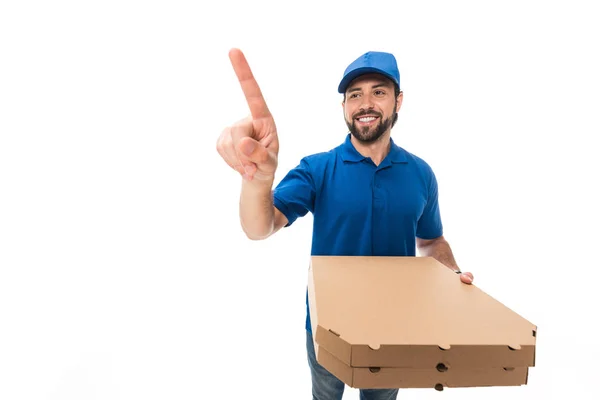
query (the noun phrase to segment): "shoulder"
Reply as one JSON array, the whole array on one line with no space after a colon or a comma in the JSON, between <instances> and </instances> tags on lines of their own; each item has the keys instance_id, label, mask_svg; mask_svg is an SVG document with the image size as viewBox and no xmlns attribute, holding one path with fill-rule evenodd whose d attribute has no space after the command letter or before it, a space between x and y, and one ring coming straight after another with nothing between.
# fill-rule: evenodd
<instances>
[{"instance_id":1,"label":"shoulder","mask_svg":"<svg viewBox=\"0 0 600 400\"><path fill-rule=\"evenodd\" d=\"M335 165L337 158L339 148L337 147L327 150L313 153L303 156L295 167L289 171L288 176L291 177L303 177L304 180L308 182L316 189L321 187L325 176L336 170Z\"/></svg>"},{"instance_id":2,"label":"shoulder","mask_svg":"<svg viewBox=\"0 0 600 400\"><path fill-rule=\"evenodd\" d=\"M425 159L403 148L399 147L399 151L403 153L403 159L405 159L407 163L413 170L416 173L422 178L424 183L428 185L435 184L436 182L436 177L432 167Z\"/></svg>"},{"instance_id":3,"label":"shoulder","mask_svg":"<svg viewBox=\"0 0 600 400\"><path fill-rule=\"evenodd\" d=\"M403 162L410 165L414 168L427 172L432 170L432 169L428 162L421 157L417 155L403 147L398 145L392 139L392 157L393 161L399 162Z\"/></svg>"},{"instance_id":4,"label":"shoulder","mask_svg":"<svg viewBox=\"0 0 600 400\"><path fill-rule=\"evenodd\" d=\"M433 170L430 164L421 157L418 156L414 154L403 149L405 151L406 155L406 156L411 163L421 170L428 173L433 173Z\"/></svg>"},{"instance_id":5,"label":"shoulder","mask_svg":"<svg viewBox=\"0 0 600 400\"><path fill-rule=\"evenodd\" d=\"M328 150L314 153L305 156L301 159L301 163L313 170L317 171L325 169L330 163L335 161L338 153L340 146Z\"/></svg>"}]
</instances>

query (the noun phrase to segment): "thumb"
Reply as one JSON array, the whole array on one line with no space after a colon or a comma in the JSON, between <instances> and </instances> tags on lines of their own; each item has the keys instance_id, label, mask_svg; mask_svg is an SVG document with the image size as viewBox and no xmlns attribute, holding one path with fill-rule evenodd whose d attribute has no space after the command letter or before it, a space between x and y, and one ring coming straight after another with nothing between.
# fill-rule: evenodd
<instances>
[{"instance_id":1,"label":"thumb","mask_svg":"<svg viewBox=\"0 0 600 400\"><path fill-rule=\"evenodd\" d=\"M252 162L258 165L263 164L268 162L270 158L269 154L266 148L254 139L247 137L240 140L238 150L247 160Z\"/></svg>"},{"instance_id":2,"label":"thumb","mask_svg":"<svg viewBox=\"0 0 600 400\"><path fill-rule=\"evenodd\" d=\"M241 153L242 154L247 157L251 157L251 156L255 151L258 144L258 142L250 138L245 138L245 140L241 140L239 144L239 149Z\"/></svg>"}]
</instances>

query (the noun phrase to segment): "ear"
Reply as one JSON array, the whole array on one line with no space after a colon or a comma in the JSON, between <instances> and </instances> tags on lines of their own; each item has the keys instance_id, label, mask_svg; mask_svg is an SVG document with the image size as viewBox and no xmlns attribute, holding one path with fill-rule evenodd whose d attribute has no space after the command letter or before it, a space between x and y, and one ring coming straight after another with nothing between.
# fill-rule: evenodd
<instances>
[{"instance_id":1,"label":"ear","mask_svg":"<svg viewBox=\"0 0 600 400\"><path fill-rule=\"evenodd\" d=\"M399 110L400 110L403 99L403 93L401 90L398 96L397 95L396 104L396 109Z\"/></svg>"}]
</instances>

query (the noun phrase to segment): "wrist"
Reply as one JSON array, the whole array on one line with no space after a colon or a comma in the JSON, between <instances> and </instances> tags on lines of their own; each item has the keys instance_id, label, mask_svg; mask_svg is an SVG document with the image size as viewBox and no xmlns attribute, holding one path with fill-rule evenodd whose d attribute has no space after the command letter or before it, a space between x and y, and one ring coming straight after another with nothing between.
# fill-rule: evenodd
<instances>
[{"instance_id":1,"label":"wrist","mask_svg":"<svg viewBox=\"0 0 600 400\"><path fill-rule=\"evenodd\" d=\"M274 180L274 176L269 178L257 179L248 180L243 178L242 181L242 188L244 191L261 192L270 192L273 186Z\"/></svg>"}]
</instances>

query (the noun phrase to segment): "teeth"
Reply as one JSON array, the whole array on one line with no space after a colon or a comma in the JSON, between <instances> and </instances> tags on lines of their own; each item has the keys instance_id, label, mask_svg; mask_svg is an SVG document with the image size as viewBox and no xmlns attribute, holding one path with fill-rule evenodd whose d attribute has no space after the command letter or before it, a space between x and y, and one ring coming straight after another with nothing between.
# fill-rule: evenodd
<instances>
[{"instance_id":1,"label":"teeth","mask_svg":"<svg viewBox=\"0 0 600 400\"><path fill-rule=\"evenodd\" d=\"M360 120L358 121L363 122L369 122L375 120L375 117L363 117L358 119Z\"/></svg>"}]
</instances>

